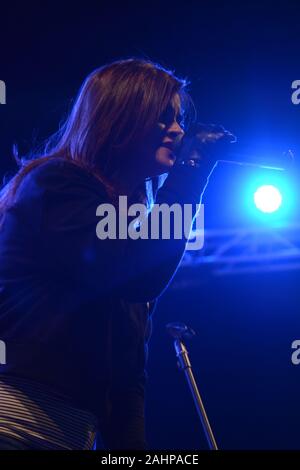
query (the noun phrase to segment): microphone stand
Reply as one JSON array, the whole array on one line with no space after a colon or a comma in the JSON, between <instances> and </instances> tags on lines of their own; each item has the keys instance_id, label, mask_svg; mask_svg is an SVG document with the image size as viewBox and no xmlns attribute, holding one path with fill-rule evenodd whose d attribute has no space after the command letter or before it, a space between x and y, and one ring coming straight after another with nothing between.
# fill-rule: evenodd
<instances>
[{"instance_id":1,"label":"microphone stand","mask_svg":"<svg viewBox=\"0 0 300 470\"><path fill-rule=\"evenodd\" d=\"M183 340L185 338L189 338L195 335L195 332L182 323L171 323L166 326L168 333L174 338L174 346L176 353L179 368L184 372L200 419L208 444L210 450L218 450L217 444L211 427L205 410L204 405L197 386L192 370L191 363L189 359L188 353Z\"/></svg>"}]
</instances>

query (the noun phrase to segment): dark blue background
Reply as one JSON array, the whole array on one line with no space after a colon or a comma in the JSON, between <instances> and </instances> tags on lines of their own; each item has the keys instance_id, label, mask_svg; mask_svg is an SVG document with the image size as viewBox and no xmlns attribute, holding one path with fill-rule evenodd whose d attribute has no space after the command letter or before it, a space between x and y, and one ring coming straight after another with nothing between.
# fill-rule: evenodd
<instances>
[{"instance_id":1,"label":"dark blue background","mask_svg":"<svg viewBox=\"0 0 300 470\"><path fill-rule=\"evenodd\" d=\"M7 104L0 107L0 163L1 175L16 168L11 157L12 143L18 142L21 153L28 152L34 141L39 141L56 130L59 122L70 108L73 98L86 75L96 67L114 59L133 55L148 57L163 64L191 81L190 91L197 107L199 121L221 123L237 134L241 151L279 155L290 147L300 156L299 122L300 107L291 103L291 82L300 78L299 47L299 2L275 2L255 1L248 2L149 2L136 4L132 2L86 2L66 7L61 3L26 5L12 7L1 5L0 51L0 79L7 83ZM175 320L187 321L199 333L189 347L195 371L220 448L300 448L299 413L300 368L291 364L291 342L300 337L299 272L295 271L215 278L205 268L195 271L200 286L183 290L168 290L161 300L155 315L155 328L151 346L148 412L149 443L152 448L196 448L205 444L189 392L183 376L177 369L171 341L165 333L165 323ZM217 169L206 195L206 228L240 225L246 221L238 220L235 210L239 197L238 189L249 176L245 169L225 166ZM298 201L298 169L291 173ZM298 222L297 203L292 220Z\"/></svg>"}]
</instances>

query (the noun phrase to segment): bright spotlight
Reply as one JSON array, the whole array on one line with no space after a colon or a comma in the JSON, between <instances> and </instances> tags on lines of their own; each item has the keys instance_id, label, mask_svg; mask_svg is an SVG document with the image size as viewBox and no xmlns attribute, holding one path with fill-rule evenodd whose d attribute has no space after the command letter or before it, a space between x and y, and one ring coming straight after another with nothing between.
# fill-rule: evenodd
<instances>
[{"instance_id":1,"label":"bright spotlight","mask_svg":"<svg viewBox=\"0 0 300 470\"><path fill-rule=\"evenodd\" d=\"M265 213L272 213L278 210L282 203L282 196L279 190L275 186L271 185L263 185L258 188L254 194L254 201L257 208L261 211Z\"/></svg>"}]
</instances>

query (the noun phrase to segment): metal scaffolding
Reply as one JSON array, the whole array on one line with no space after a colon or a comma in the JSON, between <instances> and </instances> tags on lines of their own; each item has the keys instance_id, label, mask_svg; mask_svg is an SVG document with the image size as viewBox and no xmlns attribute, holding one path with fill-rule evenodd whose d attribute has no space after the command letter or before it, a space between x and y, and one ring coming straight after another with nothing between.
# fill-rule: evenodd
<instances>
[{"instance_id":1,"label":"metal scaffolding","mask_svg":"<svg viewBox=\"0 0 300 470\"><path fill-rule=\"evenodd\" d=\"M209 266L212 274L218 276L225 275L249 273L254 272L262 272L296 270L300 269L300 225L289 226L265 227L217 230L206 230L204 234L204 246L201 250L187 251L186 252L181 265L187 275L189 270L194 269L200 266ZM193 231L192 237L197 236L197 232Z\"/></svg>"}]
</instances>

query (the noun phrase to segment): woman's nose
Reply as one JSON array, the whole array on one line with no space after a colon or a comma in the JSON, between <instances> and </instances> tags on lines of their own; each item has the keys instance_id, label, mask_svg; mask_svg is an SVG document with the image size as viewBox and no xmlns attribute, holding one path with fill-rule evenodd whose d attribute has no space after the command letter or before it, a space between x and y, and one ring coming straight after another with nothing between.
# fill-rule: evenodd
<instances>
[{"instance_id":1,"label":"woman's nose","mask_svg":"<svg viewBox=\"0 0 300 470\"><path fill-rule=\"evenodd\" d=\"M180 125L177 121L174 121L170 127L169 126L168 132L169 136L175 138L182 138L184 135L184 131Z\"/></svg>"}]
</instances>

